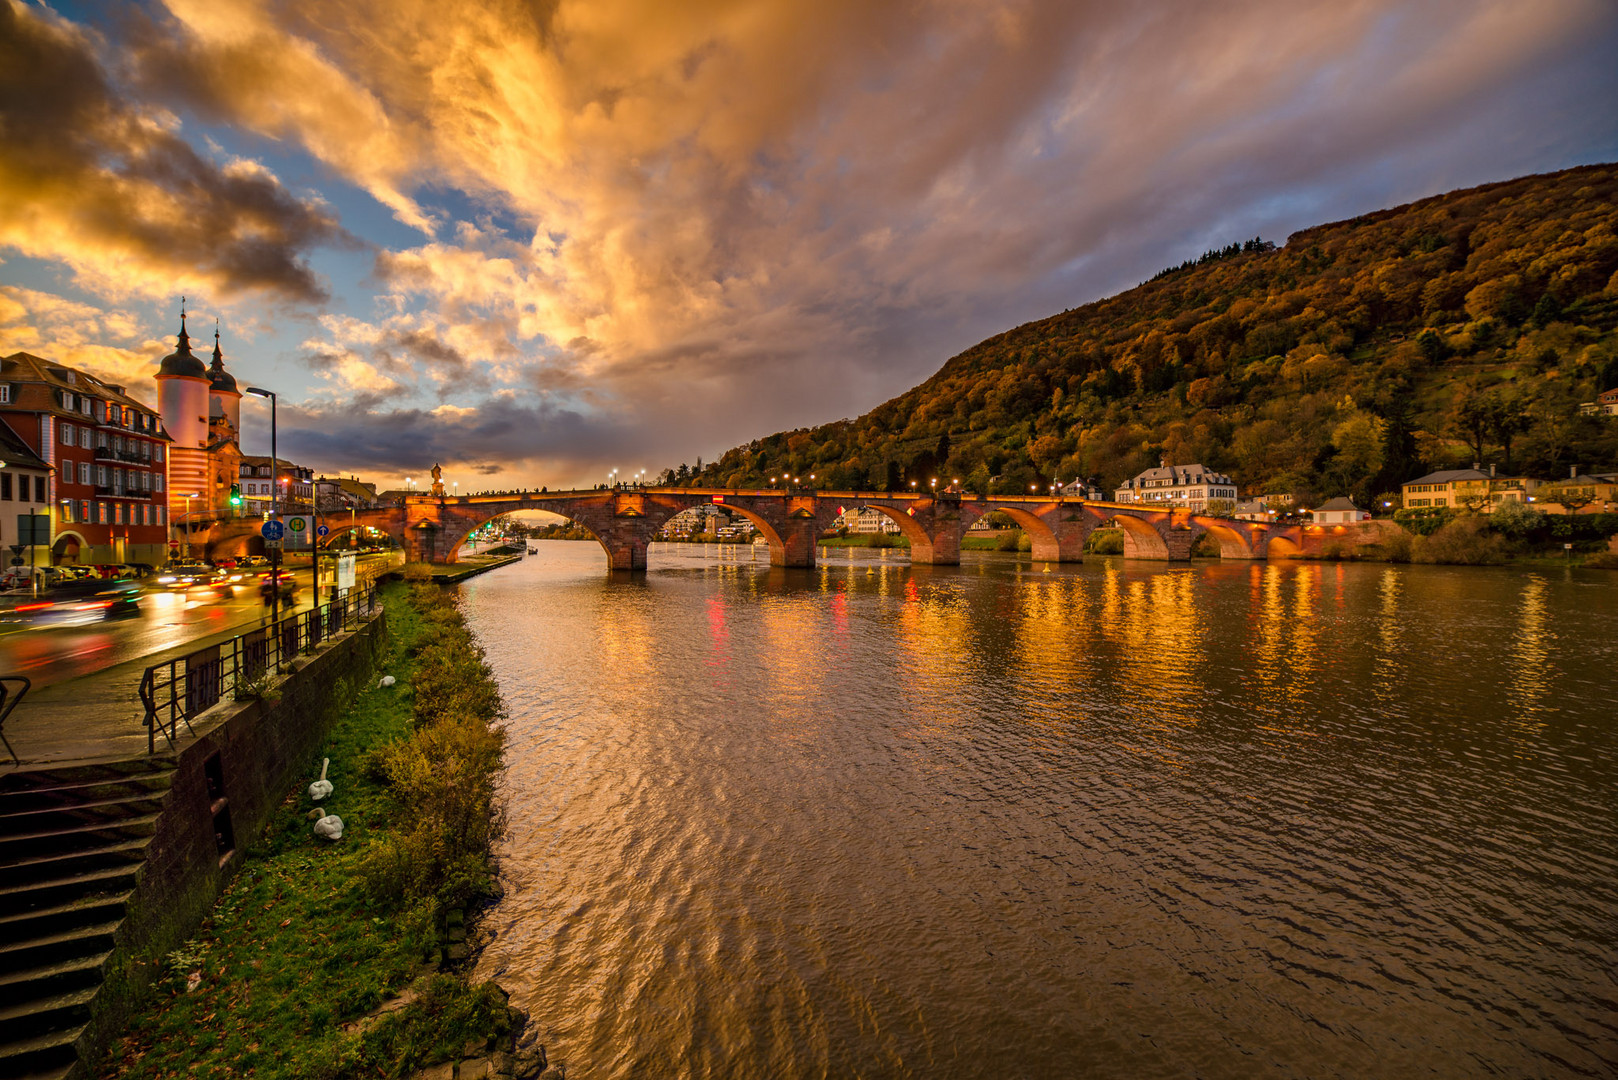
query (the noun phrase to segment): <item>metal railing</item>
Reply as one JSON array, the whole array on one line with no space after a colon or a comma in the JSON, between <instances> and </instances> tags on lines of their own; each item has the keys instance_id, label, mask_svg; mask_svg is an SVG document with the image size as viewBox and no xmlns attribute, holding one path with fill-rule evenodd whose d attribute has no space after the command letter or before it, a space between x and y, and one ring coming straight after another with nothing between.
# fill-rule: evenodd
<instances>
[{"instance_id":1,"label":"metal railing","mask_svg":"<svg viewBox=\"0 0 1618 1080\"><path fill-rule=\"evenodd\" d=\"M281 672L292 658L345 631L369 623L381 609L374 584L349 590L343 599L294 614L231 639L147 668L138 687L148 731L148 753L155 752L155 738L160 732L172 747L182 722L194 736L190 721L230 696L243 700L256 694L256 684Z\"/></svg>"}]
</instances>

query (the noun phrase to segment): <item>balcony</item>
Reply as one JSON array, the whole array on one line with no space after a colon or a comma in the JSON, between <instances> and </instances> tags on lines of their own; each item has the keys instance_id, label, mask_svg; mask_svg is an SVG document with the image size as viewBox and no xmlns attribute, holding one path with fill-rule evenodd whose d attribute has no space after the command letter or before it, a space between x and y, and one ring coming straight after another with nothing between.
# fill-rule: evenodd
<instances>
[{"instance_id":1,"label":"balcony","mask_svg":"<svg viewBox=\"0 0 1618 1080\"><path fill-rule=\"evenodd\" d=\"M96 446L93 451L93 455L96 460L112 460L134 464L151 465L150 458L143 457L137 452L126 449L118 450L105 446Z\"/></svg>"}]
</instances>

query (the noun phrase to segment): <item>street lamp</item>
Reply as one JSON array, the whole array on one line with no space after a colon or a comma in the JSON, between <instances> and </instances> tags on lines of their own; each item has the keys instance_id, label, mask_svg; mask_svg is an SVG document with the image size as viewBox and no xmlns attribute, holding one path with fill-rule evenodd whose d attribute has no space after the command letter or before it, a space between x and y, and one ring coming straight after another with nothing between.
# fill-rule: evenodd
<instances>
[{"instance_id":1,"label":"street lamp","mask_svg":"<svg viewBox=\"0 0 1618 1080\"><path fill-rule=\"evenodd\" d=\"M191 514L191 499L197 497L197 493L181 493L181 497L186 500L185 504L186 508L184 517L186 541L185 547L187 562L193 558L193 550L190 520Z\"/></svg>"},{"instance_id":2,"label":"street lamp","mask_svg":"<svg viewBox=\"0 0 1618 1080\"><path fill-rule=\"evenodd\" d=\"M246 393L268 399L271 405L272 466L271 483L272 506L271 515L279 519L280 493L276 482L279 475L277 436L277 410L278 398L276 393L263 388L248 387ZM279 622L281 548L277 546L271 549L272 624Z\"/></svg>"}]
</instances>

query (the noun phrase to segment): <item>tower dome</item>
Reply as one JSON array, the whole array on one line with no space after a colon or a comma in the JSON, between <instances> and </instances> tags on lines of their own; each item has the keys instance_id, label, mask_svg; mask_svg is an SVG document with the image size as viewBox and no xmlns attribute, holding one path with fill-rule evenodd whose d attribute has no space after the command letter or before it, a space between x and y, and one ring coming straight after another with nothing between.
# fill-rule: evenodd
<instances>
[{"instance_id":1,"label":"tower dome","mask_svg":"<svg viewBox=\"0 0 1618 1080\"><path fill-rule=\"evenodd\" d=\"M216 328L216 341L212 356L212 362L208 370L211 393L240 394L236 380L224 368L218 333Z\"/></svg>"},{"instance_id":2,"label":"tower dome","mask_svg":"<svg viewBox=\"0 0 1618 1080\"><path fill-rule=\"evenodd\" d=\"M208 379L208 371L202 361L193 355L190 349L190 340L185 327L185 315L183 311L181 318L182 324L177 339L176 350L161 361L157 378L187 378Z\"/></svg>"}]
</instances>

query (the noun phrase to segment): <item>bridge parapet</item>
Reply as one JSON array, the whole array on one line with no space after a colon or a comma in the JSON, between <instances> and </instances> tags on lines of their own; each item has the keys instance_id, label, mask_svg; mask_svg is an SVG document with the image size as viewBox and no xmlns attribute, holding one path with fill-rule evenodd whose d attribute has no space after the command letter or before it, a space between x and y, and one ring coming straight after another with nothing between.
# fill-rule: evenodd
<instances>
[{"instance_id":1,"label":"bridge parapet","mask_svg":"<svg viewBox=\"0 0 1618 1080\"><path fill-rule=\"evenodd\" d=\"M1200 535L1213 534L1225 559L1261 559L1315 551L1346 530L1237 521L1144 504L1097 502L1062 496L987 496L948 492L859 492L753 489L638 488L455 496L409 495L396 505L329 517L327 545L338 543L354 528L373 528L389 533L413 560L452 563L469 533L496 516L524 510L545 510L571 519L598 537L614 570L644 570L648 548L668 520L681 511L701 505L717 505L752 522L769 542L773 565L812 568L818 540L844 510L867 505L889 515L911 543L911 560L917 564L958 565L962 538L972 520L997 510L1013 518L1030 538L1033 557L1042 562L1080 561L1093 530L1109 523L1124 529L1126 556L1145 559L1186 560ZM219 522L208 535L208 551L215 556L244 552L257 536L259 521Z\"/></svg>"}]
</instances>

